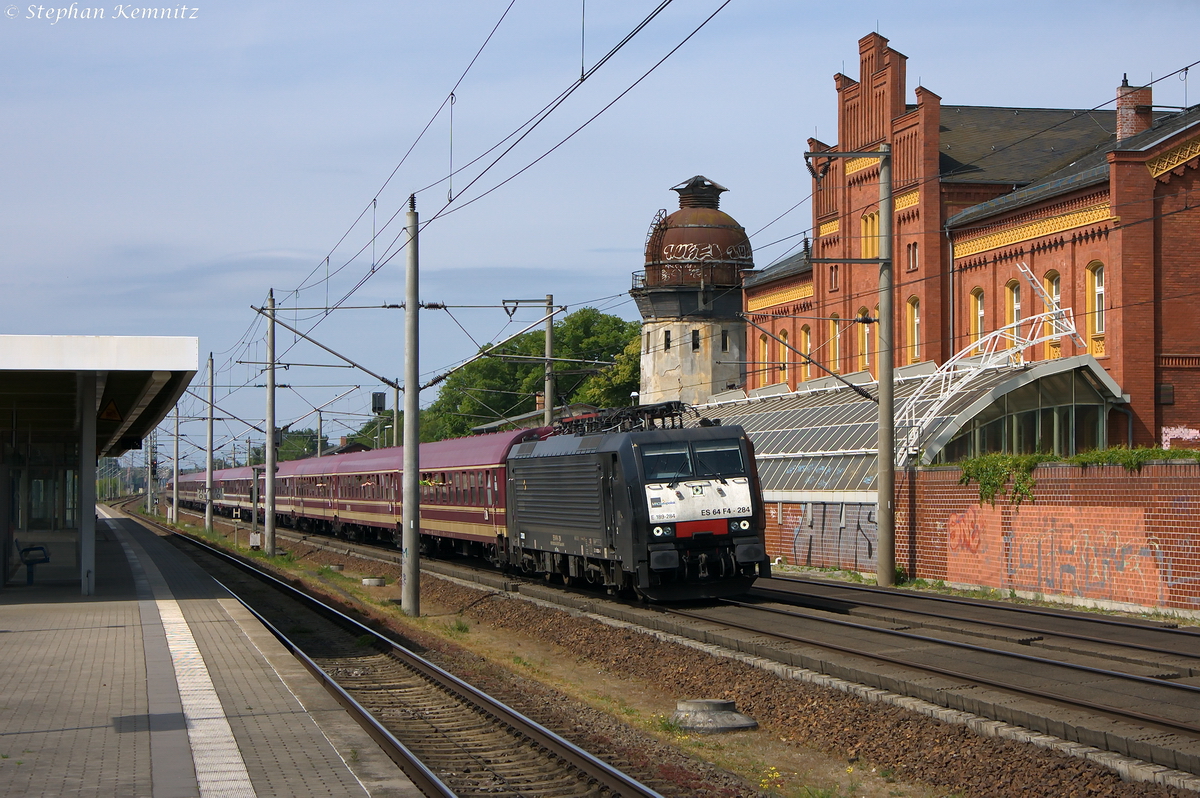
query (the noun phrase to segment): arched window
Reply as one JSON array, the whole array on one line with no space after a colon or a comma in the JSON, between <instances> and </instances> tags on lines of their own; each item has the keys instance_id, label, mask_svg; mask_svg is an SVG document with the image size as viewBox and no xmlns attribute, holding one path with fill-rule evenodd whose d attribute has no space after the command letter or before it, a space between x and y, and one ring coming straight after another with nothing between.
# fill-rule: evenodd
<instances>
[{"instance_id":1,"label":"arched window","mask_svg":"<svg viewBox=\"0 0 1200 798\"><path fill-rule=\"evenodd\" d=\"M800 335L800 351L807 356L811 356L811 330L809 325L805 325L801 328ZM802 379L806 381L811 379L811 364L806 358L801 368Z\"/></svg>"},{"instance_id":2,"label":"arched window","mask_svg":"<svg viewBox=\"0 0 1200 798\"><path fill-rule=\"evenodd\" d=\"M760 385L769 385L770 375L769 346L767 334L761 334L759 340Z\"/></svg>"},{"instance_id":3,"label":"arched window","mask_svg":"<svg viewBox=\"0 0 1200 798\"><path fill-rule=\"evenodd\" d=\"M861 257L866 258L877 258L879 254L879 217L877 212L873 212L864 215L861 219Z\"/></svg>"},{"instance_id":4,"label":"arched window","mask_svg":"<svg viewBox=\"0 0 1200 798\"><path fill-rule=\"evenodd\" d=\"M907 271L916 271L919 267L919 244L915 242L907 244Z\"/></svg>"},{"instance_id":5,"label":"arched window","mask_svg":"<svg viewBox=\"0 0 1200 798\"><path fill-rule=\"evenodd\" d=\"M920 362L921 356L920 350L921 344L921 331L920 302L918 297L914 296L907 301L907 315L906 326L907 330L909 363Z\"/></svg>"},{"instance_id":6,"label":"arched window","mask_svg":"<svg viewBox=\"0 0 1200 798\"><path fill-rule=\"evenodd\" d=\"M1088 288L1087 301L1088 322L1087 327L1089 334L1089 352L1098 357L1106 355L1105 338L1105 284L1104 265L1098 262L1089 265L1087 273Z\"/></svg>"},{"instance_id":7,"label":"arched window","mask_svg":"<svg viewBox=\"0 0 1200 798\"><path fill-rule=\"evenodd\" d=\"M840 319L837 313L831 315L829 323L829 346L830 372L840 373L840 332L839 325Z\"/></svg>"},{"instance_id":8,"label":"arched window","mask_svg":"<svg viewBox=\"0 0 1200 798\"><path fill-rule=\"evenodd\" d=\"M829 291L836 291L839 287L839 267L836 263L829 266Z\"/></svg>"},{"instance_id":9,"label":"arched window","mask_svg":"<svg viewBox=\"0 0 1200 798\"><path fill-rule=\"evenodd\" d=\"M1045 312L1049 312L1056 307L1061 308L1061 277L1057 271L1051 271L1046 273L1043 279L1044 288L1051 301ZM1047 335L1055 335L1053 339L1047 341L1045 348L1045 359L1053 359L1061 357L1061 342L1057 336L1057 330L1053 322L1047 322L1045 331Z\"/></svg>"},{"instance_id":10,"label":"arched window","mask_svg":"<svg viewBox=\"0 0 1200 798\"><path fill-rule=\"evenodd\" d=\"M779 333L780 344L779 349L779 381L786 383L788 380L788 362L790 358L790 352L787 347L788 339L788 334L787 330L781 330Z\"/></svg>"},{"instance_id":11,"label":"arched window","mask_svg":"<svg viewBox=\"0 0 1200 798\"><path fill-rule=\"evenodd\" d=\"M1005 288L1005 325L1018 324L1022 318L1021 293L1019 281L1013 280L1008 283ZM1013 337L1007 343L1007 347L1012 347L1020 331L1019 327L1012 333Z\"/></svg>"},{"instance_id":12,"label":"arched window","mask_svg":"<svg viewBox=\"0 0 1200 798\"><path fill-rule=\"evenodd\" d=\"M982 288L976 287L971 292L970 314L969 321L971 342L977 342L982 338L986 330L985 315L985 298Z\"/></svg>"},{"instance_id":13,"label":"arched window","mask_svg":"<svg viewBox=\"0 0 1200 798\"><path fill-rule=\"evenodd\" d=\"M871 346L870 325L865 320L870 317L869 311L865 306L858 311L858 325L859 371L868 371L870 368L870 354Z\"/></svg>"}]
</instances>

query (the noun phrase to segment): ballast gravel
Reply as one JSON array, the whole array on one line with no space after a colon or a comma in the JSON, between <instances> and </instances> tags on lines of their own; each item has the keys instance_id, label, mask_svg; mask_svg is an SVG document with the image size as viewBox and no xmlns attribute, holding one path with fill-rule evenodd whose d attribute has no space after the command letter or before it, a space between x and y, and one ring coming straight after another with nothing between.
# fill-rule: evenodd
<instances>
[{"instance_id":1,"label":"ballast gravel","mask_svg":"<svg viewBox=\"0 0 1200 798\"><path fill-rule=\"evenodd\" d=\"M472 621L558 647L563 656L638 684L672 684L678 694L730 699L765 730L792 743L893 773L896 781L927 784L948 795L984 798L1140 798L1144 796L1195 796L1191 792L1155 784L1124 782L1117 774L1088 761L1028 745L976 735L965 727L949 724L897 707L869 702L841 692L785 679L743 663L505 595L475 589L425 574L421 586L423 599L456 611ZM409 626L396 626L394 630L428 648L424 655L577 744L603 756L667 796L768 796L736 776L701 762L554 689L501 668L434 635L415 634ZM300 542L292 548L297 558L310 563L349 562L354 558L311 549ZM363 571L399 579L399 566L362 561Z\"/></svg>"}]
</instances>

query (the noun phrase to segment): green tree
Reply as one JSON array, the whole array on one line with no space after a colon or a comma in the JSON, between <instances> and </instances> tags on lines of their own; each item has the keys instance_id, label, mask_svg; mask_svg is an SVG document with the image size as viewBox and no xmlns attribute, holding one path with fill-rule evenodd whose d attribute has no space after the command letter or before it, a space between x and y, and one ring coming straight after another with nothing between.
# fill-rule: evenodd
<instances>
[{"instance_id":1,"label":"green tree","mask_svg":"<svg viewBox=\"0 0 1200 798\"><path fill-rule=\"evenodd\" d=\"M616 355L614 364L587 379L573 397L573 401L609 408L628 406L631 402L631 394L638 391L640 387L640 371L641 349L640 336L632 338L623 351Z\"/></svg>"},{"instance_id":2,"label":"green tree","mask_svg":"<svg viewBox=\"0 0 1200 798\"><path fill-rule=\"evenodd\" d=\"M277 450L276 457L277 462L300 459L316 455L317 431L312 429L289 430L282 432L281 442ZM262 465L265 461L265 450L263 445L251 446L249 465ZM324 450L330 448L327 437L323 438Z\"/></svg>"},{"instance_id":3,"label":"green tree","mask_svg":"<svg viewBox=\"0 0 1200 798\"><path fill-rule=\"evenodd\" d=\"M468 435L473 426L534 411L536 407L536 394L543 390L544 378L544 330L535 330L519 336L495 352L456 371L443 382L438 397L422 415L422 440L427 441ZM583 401L594 404L580 396L603 398L606 405L623 407L629 403L629 393L637 387L637 353L640 325L590 308L582 308L554 324L554 354L555 358L617 362L611 366L582 363L555 363L556 391L555 404ZM628 354L631 349L635 358L630 362ZM629 379L631 365L635 376Z\"/></svg>"}]
</instances>

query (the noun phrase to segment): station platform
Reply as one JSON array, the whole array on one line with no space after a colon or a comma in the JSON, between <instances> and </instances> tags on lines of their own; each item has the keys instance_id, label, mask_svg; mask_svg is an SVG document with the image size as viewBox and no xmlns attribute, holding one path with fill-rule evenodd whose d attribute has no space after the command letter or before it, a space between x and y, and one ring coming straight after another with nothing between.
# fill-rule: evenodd
<instances>
[{"instance_id":1,"label":"station platform","mask_svg":"<svg viewBox=\"0 0 1200 798\"><path fill-rule=\"evenodd\" d=\"M150 796L157 798L228 796L420 796L409 780L289 652L247 610L183 554L132 519L98 507L95 593L81 596L79 584L11 584L0 590L0 798L38 796Z\"/></svg>"}]
</instances>

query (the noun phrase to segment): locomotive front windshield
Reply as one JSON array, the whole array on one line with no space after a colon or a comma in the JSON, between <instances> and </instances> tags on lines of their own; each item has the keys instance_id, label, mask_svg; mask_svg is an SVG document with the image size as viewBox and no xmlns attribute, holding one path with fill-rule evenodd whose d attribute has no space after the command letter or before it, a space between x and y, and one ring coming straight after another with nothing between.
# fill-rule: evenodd
<instances>
[{"instance_id":1,"label":"locomotive front windshield","mask_svg":"<svg viewBox=\"0 0 1200 798\"><path fill-rule=\"evenodd\" d=\"M677 442L645 445L640 448L646 482L673 482L700 477L740 476L746 474L740 444L736 438L726 440L696 441L690 445L686 442Z\"/></svg>"},{"instance_id":2,"label":"locomotive front windshield","mask_svg":"<svg viewBox=\"0 0 1200 798\"><path fill-rule=\"evenodd\" d=\"M716 476L741 475L745 473L739 441L735 440L717 440L692 443L696 458L696 472L698 476Z\"/></svg>"}]
</instances>

